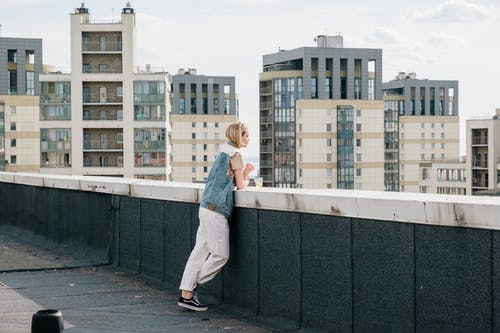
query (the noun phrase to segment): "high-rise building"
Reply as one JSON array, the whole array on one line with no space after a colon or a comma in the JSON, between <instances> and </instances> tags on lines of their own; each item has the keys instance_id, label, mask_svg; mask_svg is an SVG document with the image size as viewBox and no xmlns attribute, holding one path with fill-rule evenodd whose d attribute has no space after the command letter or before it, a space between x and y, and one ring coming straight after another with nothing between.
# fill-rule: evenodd
<instances>
[{"instance_id":1,"label":"high-rise building","mask_svg":"<svg viewBox=\"0 0 500 333\"><path fill-rule=\"evenodd\" d=\"M500 109L496 109L496 113L492 118L486 119L468 119L466 122L466 164L468 175L466 184L467 186L467 194L475 194L479 191L491 190L500 188Z\"/></svg>"},{"instance_id":2,"label":"high-rise building","mask_svg":"<svg viewBox=\"0 0 500 333\"><path fill-rule=\"evenodd\" d=\"M264 186L283 187L296 187L300 176L300 185L305 187L314 186L316 181L305 179L321 177L331 168L331 174L335 173L323 187L330 183L333 188L354 188L354 164L355 144L362 134L354 134L355 124L353 120L359 110L363 114L370 112L383 112L382 103L382 49L370 49L343 48L343 36L317 36L317 47L303 47L290 50L284 50L263 56L263 71L259 74L260 116L260 174L263 178ZM318 128L318 116L325 121L330 121L331 128ZM296 100L301 100L302 117L299 122L297 117ZM317 156L304 156L313 153L315 148L326 150ZM329 137L333 146L323 147ZM380 103L361 103L361 101L380 101ZM383 164L383 150L379 159ZM296 145L299 138L303 147ZM329 103L319 103L321 101L336 101ZM315 134L301 133L305 131ZM327 161L329 155L332 161ZM322 166L328 166L324 171Z\"/></svg>"},{"instance_id":3,"label":"high-rise building","mask_svg":"<svg viewBox=\"0 0 500 333\"><path fill-rule=\"evenodd\" d=\"M40 122L40 158L41 172L89 175L102 175L135 178L170 179L170 167L169 163L170 145L168 141L170 104L169 97L170 82L169 74L162 70L156 70L148 64L143 68L136 67L136 20L134 9L127 5L122 11L120 21L92 21L88 8L83 5L71 15L71 74L54 73L41 75Z\"/></svg>"},{"instance_id":4,"label":"high-rise building","mask_svg":"<svg viewBox=\"0 0 500 333\"><path fill-rule=\"evenodd\" d=\"M197 75L196 69L179 69L178 74L172 76L172 111L170 116L172 124L172 180L186 182L204 182L207 178L210 167L213 163L221 145L226 142L225 131L228 125L238 119L238 103L235 90L235 77Z\"/></svg>"},{"instance_id":5,"label":"high-rise building","mask_svg":"<svg viewBox=\"0 0 500 333\"><path fill-rule=\"evenodd\" d=\"M4 61L0 62L0 170L15 172L38 172L39 168L38 158L39 154L39 129L38 125L39 113L39 88L37 84L39 75L42 71L42 40L30 38L16 38L0 37L0 53L6 56Z\"/></svg>"},{"instance_id":6,"label":"high-rise building","mask_svg":"<svg viewBox=\"0 0 500 333\"><path fill-rule=\"evenodd\" d=\"M417 79L415 74L399 73L394 80L383 83L386 125L385 140L385 189L390 191L419 192L419 163L427 161L432 162L459 161L459 121L458 98L458 81L430 80L423 80Z\"/></svg>"}]
</instances>

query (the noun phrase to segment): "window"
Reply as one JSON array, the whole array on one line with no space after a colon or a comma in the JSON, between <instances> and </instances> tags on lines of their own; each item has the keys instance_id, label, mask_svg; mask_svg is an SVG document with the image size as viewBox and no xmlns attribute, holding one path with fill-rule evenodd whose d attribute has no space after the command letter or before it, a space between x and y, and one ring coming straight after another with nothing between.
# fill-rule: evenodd
<instances>
[{"instance_id":1,"label":"window","mask_svg":"<svg viewBox=\"0 0 500 333\"><path fill-rule=\"evenodd\" d=\"M445 137L445 133L443 133L445 132L441 133L441 139L444 139Z\"/></svg>"},{"instance_id":2,"label":"window","mask_svg":"<svg viewBox=\"0 0 500 333\"><path fill-rule=\"evenodd\" d=\"M431 154L431 160L434 160L435 158L435 154Z\"/></svg>"},{"instance_id":3,"label":"window","mask_svg":"<svg viewBox=\"0 0 500 333\"><path fill-rule=\"evenodd\" d=\"M445 149L445 143L441 143L441 149Z\"/></svg>"},{"instance_id":4,"label":"window","mask_svg":"<svg viewBox=\"0 0 500 333\"><path fill-rule=\"evenodd\" d=\"M31 71L27 71L26 74L26 94L32 96L35 94L35 73Z\"/></svg>"},{"instance_id":5,"label":"window","mask_svg":"<svg viewBox=\"0 0 500 333\"><path fill-rule=\"evenodd\" d=\"M203 122L203 128L207 128L207 122Z\"/></svg>"},{"instance_id":6,"label":"window","mask_svg":"<svg viewBox=\"0 0 500 333\"><path fill-rule=\"evenodd\" d=\"M99 50L102 51L106 51L106 36L99 36Z\"/></svg>"},{"instance_id":7,"label":"window","mask_svg":"<svg viewBox=\"0 0 500 333\"><path fill-rule=\"evenodd\" d=\"M208 159L207 155L203 155L203 161L206 162L208 161Z\"/></svg>"},{"instance_id":8,"label":"window","mask_svg":"<svg viewBox=\"0 0 500 333\"><path fill-rule=\"evenodd\" d=\"M326 143L327 147L331 147L332 145L332 139L331 138L327 138L326 141Z\"/></svg>"},{"instance_id":9,"label":"window","mask_svg":"<svg viewBox=\"0 0 500 333\"><path fill-rule=\"evenodd\" d=\"M16 131L16 122L11 122L10 125L10 130L12 131Z\"/></svg>"},{"instance_id":10,"label":"window","mask_svg":"<svg viewBox=\"0 0 500 333\"><path fill-rule=\"evenodd\" d=\"M421 149L424 150L425 148L425 143L421 143Z\"/></svg>"},{"instance_id":11,"label":"window","mask_svg":"<svg viewBox=\"0 0 500 333\"><path fill-rule=\"evenodd\" d=\"M356 139L356 145L357 147L361 147L361 139Z\"/></svg>"},{"instance_id":12,"label":"window","mask_svg":"<svg viewBox=\"0 0 500 333\"><path fill-rule=\"evenodd\" d=\"M425 138L425 134L423 131L421 134L421 138L424 139Z\"/></svg>"},{"instance_id":13,"label":"window","mask_svg":"<svg viewBox=\"0 0 500 333\"><path fill-rule=\"evenodd\" d=\"M192 167L192 173L196 173L196 167Z\"/></svg>"},{"instance_id":14,"label":"window","mask_svg":"<svg viewBox=\"0 0 500 333\"><path fill-rule=\"evenodd\" d=\"M89 73L90 71L90 64L86 63L85 62L82 66L82 72L85 73Z\"/></svg>"},{"instance_id":15,"label":"window","mask_svg":"<svg viewBox=\"0 0 500 333\"><path fill-rule=\"evenodd\" d=\"M192 128L195 128L196 127L196 123L194 122L192 122Z\"/></svg>"},{"instance_id":16,"label":"window","mask_svg":"<svg viewBox=\"0 0 500 333\"><path fill-rule=\"evenodd\" d=\"M302 124L299 124L299 132L302 132Z\"/></svg>"},{"instance_id":17,"label":"window","mask_svg":"<svg viewBox=\"0 0 500 333\"><path fill-rule=\"evenodd\" d=\"M206 173L208 172L208 167L204 166L203 168L203 172Z\"/></svg>"},{"instance_id":18,"label":"window","mask_svg":"<svg viewBox=\"0 0 500 333\"><path fill-rule=\"evenodd\" d=\"M8 62L11 63L17 63L17 50L13 50L11 49L9 50L8 51Z\"/></svg>"},{"instance_id":19,"label":"window","mask_svg":"<svg viewBox=\"0 0 500 333\"><path fill-rule=\"evenodd\" d=\"M16 139L14 138L12 138L10 142L10 147L16 147Z\"/></svg>"},{"instance_id":20,"label":"window","mask_svg":"<svg viewBox=\"0 0 500 333\"><path fill-rule=\"evenodd\" d=\"M425 123L421 123L421 128L424 129L425 127Z\"/></svg>"},{"instance_id":21,"label":"window","mask_svg":"<svg viewBox=\"0 0 500 333\"><path fill-rule=\"evenodd\" d=\"M425 160L425 154L421 154L421 160Z\"/></svg>"},{"instance_id":22,"label":"window","mask_svg":"<svg viewBox=\"0 0 500 333\"><path fill-rule=\"evenodd\" d=\"M331 132L332 130L332 124L331 123L327 123L326 126L326 130L327 132Z\"/></svg>"},{"instance_id":23,"label":"window","mask_svg":"<svg viewBox=\"0 0 500 333\"><path fill-rule=\"evenodd\" d=\"M215 122L215 128L219 128L219 123L217 122Z\"/></svg>"},{"instance_id":24,"label":"window","mask_svg":"<svg viewBox=\"0 0 500 333\"><path fill-rule=\"evenodd\" d=\"M444 160L445 158L445 154L443 153L441 153L441 159Z\"/></svg>"},{"instance_id":25,"label":"window","mask_svg":"<svg viewBox=\"0 0 500 333\"><path fill-rule=\"evenodd\" d=\"M331 162L332 160L332 154L330 153L329 152L326 156L326 160L327 162Z\"/></svg>"},{"instance_id":26,"label":"window","mask_svg":"<svg viewBox=\"0 0 500 333\"><path fill-rule=\"evenodd\" d=\"M203 144L203 150L206 151L207 149L207 144Z\"/></svg>"},{"instance_id":27,"label":"window","mask_svg":"<svg viewBox=\"0 0 500 333\"><path fill-rule=\"evenodd\" d=\"M357 132L361 132L361 124L356 124L356 130Z\"/></svg>"},{"instance_id":28,"label":"window","mask_svg":"<svg viewBox=\"0 0 500 333\"><path fill-rule=\"evenodd\" d=\"M356 168L356 176L359 176L357 177L361 176L362 172L362 169L360 168Z\"/></svg>"},{"instance_id":29,"label":"window","mask_svg":"<svg viewBox=\"0 0 500 333\"><path fill-rule=\"evenodd\" d=\"M10 106L10 111L11 115L15 115L17 113L17 109L16 106Z\"/></svg>"},{"instance_id":30,"label":"window","mask_svg":"<svg viewBox=\"0 0 500 333\"><path fill-rule=\"evenodd\" d=\"M99 64L99 72L103 73L106 72L107 72L107 64Z\"/></svg>"},{"instance_id":31,"label":"window","mask_svg":"<svg viewBox=\"0 0 500 333\"><path fill-rule=\"evenodd\" d=\"M431 138L434 139L435 137L435 133L431 133Z\"/></svg>"},{"instance_id":32,"label":"window","mask_svg":"<svg viewBox=\"0 0 500 333\"><path fill-rule=\"evenodd\" d=\"M318 98L317 89L317 77L311 77L311 98L314 99Z\"/></svg>"},{"instance_id":33,"label":"window","mask_svg":"<svg viewBox=\"0 0 500 333\"><path fill-rule=\"evenodd\" d=\"M196 144L192 144L192 150L193 152L196 151Z\"/></svg>"},{"instance_id":34,"label":"window","mask_svg":"<svg viewBox=\"0 0 500 333\"><path fill-rule=\"evenodd\" d=\"M195 162L196 160L196 155L192 155L192 161Z\"/></svg>"},{"instance_id":35,"label":"window","mask_svg":"<svg viewBox=\"0 0 500 333\"><path fill-rule=\"evenodd\" d=\"M361 117L361 110L356 110L356 115L357 117Z\"/></svg>"},{"instance_id":36,"label":"window","mask_svg":"<svg viewBox=\"0 0 500 333\"><path fill-rule=\"evenodd\" d=\"M326 174L329 178L330 177L333 175L333 171L332 168L327 168L326 170Z\"/></svg>"},{"instance_id":37,"label":"window","mask_svg":"<svg viewBox=\"0 0 500 333\"><path fill-rule=\"evenodd\" d=\"M119 96L123 96L123 87L117 87L116 91L116 95Z\"/></svg>"},{"instance_id":38,"label":"window","mask_svg":"<svg viewBox=\"0 0 500 333\"><path fill-rule=\"evenodd\" d=\"M356 155L356 161L362 161L362 154L358 153Z\"/></svg>"},{"instance_id":39,"label":"window","mask_svg":"<svg viewBox=\"0 0 500 333\"><path fill-rule=\"evenodd\" d=\"M15 155L11 155L10 160L10 164L16 164L17 162L17 156Z\"/></svg>"},{"instance_id":40,"label":"window","mask_svg":"<svg viewBox=\"0 0 500 333\"><path fill-rule=\"evenodd\" d=\"M123 135L124 134L120 133L116 135L116 142L119 143L123 143Z\"/></svg>"},{"instance_id":41,"label":"window","mask_svg":"<svg viewBox=\"0 0 500 333\"><path fill-rule=\"evenodd\" d=\"M196 133L192 133L192 139L196 139Z\"/></svg>"}]
</instances>

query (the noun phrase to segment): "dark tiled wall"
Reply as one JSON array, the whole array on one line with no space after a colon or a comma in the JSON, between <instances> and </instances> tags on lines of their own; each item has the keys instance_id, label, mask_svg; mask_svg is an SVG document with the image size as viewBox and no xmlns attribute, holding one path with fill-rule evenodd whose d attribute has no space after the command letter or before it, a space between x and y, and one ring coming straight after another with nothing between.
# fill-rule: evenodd
<instances>
[{"instance_id":1,"label":"dark tiled wall","mask_svg":"<svg viewBox=\"0 0 500 333\"><path fill-rule=\"evenodd\" d=\"M225 309L280 330L303 328L333 332L499 332L500 248L500 235L497 231L466 228L456 228L288 212L236 208L231 224L230 245L231 257L223 272L206 285L200 287L200 295L211 304L222 304ZM185 263L194 244L198 222L198 204L174 202L0 183L0 223L31 230L50 241L72 245L77 254L105 258L123 269L143 274L147 278L164 283L165 287L176 291L182 275Z\"/></svg>"}]
</instances>

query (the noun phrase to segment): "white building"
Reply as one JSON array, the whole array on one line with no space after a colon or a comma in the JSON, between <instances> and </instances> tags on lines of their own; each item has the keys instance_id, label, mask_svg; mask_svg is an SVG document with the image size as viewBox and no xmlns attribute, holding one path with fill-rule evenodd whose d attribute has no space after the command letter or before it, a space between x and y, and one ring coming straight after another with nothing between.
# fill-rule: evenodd
<instances>
[{"instance_id":1,"label":"white building","mask_svg":"<svg viewBox=\"0 0 500 333\"><path fill-rule=\"evenodd\" d=\"M123 8L120 20L105 22L92 20L88 9L82 6L71 15L71 74L40 74L41 90L40 106L41 110L40 132L41 140L41 172L89 175L103 175L135 178L169 179L171 171L169 163L170 145L168 138L170 130L168 117L170 109L169 95L170 85L169 74L162 70L154 70L148 65L141 70L136 64L136 17L132 7Z\"/></svg>"}]
</instances>

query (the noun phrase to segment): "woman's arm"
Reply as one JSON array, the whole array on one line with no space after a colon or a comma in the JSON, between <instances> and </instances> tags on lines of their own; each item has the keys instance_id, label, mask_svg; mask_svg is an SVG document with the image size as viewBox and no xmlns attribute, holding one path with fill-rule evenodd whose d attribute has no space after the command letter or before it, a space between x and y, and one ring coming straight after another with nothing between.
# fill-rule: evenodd
<instances>
[{"instance_id":1,"label":"woman's arm","mask_svg":"<svg viewBox=\"0 0 500 333\"><path fill-rule=\"evenodd\" d=\"M235 169L234 171L233 169L235 179L235 183L238 190L246 188L246 182L244 178L244 169Z\"/></svg>"}]
</instances>

